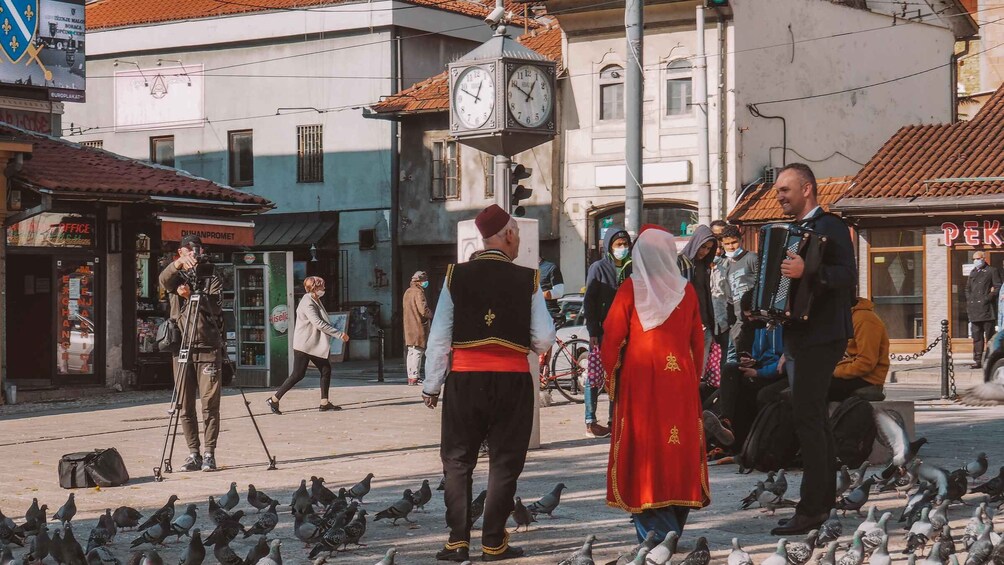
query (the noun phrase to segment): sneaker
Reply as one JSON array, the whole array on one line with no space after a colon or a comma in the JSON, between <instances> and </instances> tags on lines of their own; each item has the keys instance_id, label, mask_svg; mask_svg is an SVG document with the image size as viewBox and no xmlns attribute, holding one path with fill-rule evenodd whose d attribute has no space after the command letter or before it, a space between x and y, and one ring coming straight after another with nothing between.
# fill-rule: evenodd
<instances>
[{"instance_id":1,"label":"sneaker","mask_svg":"<svg viewBox=\"0 0 1004 565\"><path fill-rule=\"evenodd\" d=\"M283 415L279 408L279 403L275 401L270 397L265 401L272 413L278 415Z\"/></svg>"},{"instance_id":2,"label":"sneaker","mask_svg":"<svg viewBox=\"0 0 1004 565\"><path fill-rule=\"evenodd\" d=\"M706 410L703 413L703 419L705 432L712 437L719 443L724 446L730 446L735 442L735 438L732 432L726 428L713 412Z\"/></svg>"},{"instance_id":3,"label":"sneaker","mask_svg":"<svg viewBox=\"0 0 1004 565\"><path fill-rule=\"evenodd\" d=\"M204 457L202 463L201 470L205 472L217 471L217 466L214 455L207 453Z\"/></svg>"},{"instance_id":4,"label":"sneaker","mask_svg":"<svg viewBox=\"0 0 1004 565\"><path fill-rule=\"evenodd\" d=\"M191 454L185 461L182 468L185 471L197 471L201 469L203 464L203 459L200 455L196 454Z\"/></svg>"},{"instance_id":5,"label":"sneaker","mask_svg":"<svg viewBox=\"0 0 1004 565\"><path fill-rule=\"evenodd\" d=\"M728 464L734 461L734 457L721 448L717 447L707 452L707 462L710 464Z\"/></svg>"},{"instance_id":6,"label":"sneaker","mask_svg":"<svg viewBox=\"0 0 1004 565\"><path fill-rule=\"evenodd\" d=\"M417 386L418 384L418 380L416 379L408 379L408 380L407 384L410 386Z\"/></svg>"},{"instance_id":7,"label":"sneaker","mask_svg":"<svg viewBox=\"0 0 1004 565\"><path fill-rule=\"evenodd\" d=\"M598 438L608 438L611 434L610 429L595 422L593 423L586 424L586 433L587 437Z\"/></svg>"},{"instance_id":8,"label":"sneaker","mask_svg":"<svg viewBox=\"0 0 1004 565\"><path fill-rule=\"evenodd\" d=\"M480 445L478 457L480 458L487 457L489 454L489 450L487 442L482 442L481 447Z\"/></svg>"}]
</instances>

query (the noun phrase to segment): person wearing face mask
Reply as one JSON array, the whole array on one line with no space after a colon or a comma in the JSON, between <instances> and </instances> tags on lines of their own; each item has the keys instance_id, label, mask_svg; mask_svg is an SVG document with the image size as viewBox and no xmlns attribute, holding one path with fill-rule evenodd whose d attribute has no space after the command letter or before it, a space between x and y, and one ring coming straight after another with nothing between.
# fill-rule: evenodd
<instances>
[{"instance_id":1,"label":"person wearing face mask","mask_svg":"<svg viewBox=\"0 0 1004 565\"><path fill-rule=\"evenodd\" d=\"M677 265L682 274L693 286L697 295L699 310L705 334L704 347L704 362L706 363L710 351L715 325L714 308L711 293L711 273L712 265L717 253L718 241L709 227L705 225L697 225L693 235L678 257Z\"/></svg>"},{"instance_id":2,"label":"person wearing face mask","mask_svg":"<svg viewBox=\"0 0 1004 565\"><path fill-rule=\"evenodd\" d=\"M973 354L974 362L971 369L981 369L985 341L994 334L995 322L994 306L1001 287L1001 277L998 271L986 263L984 251L975 251L974 256L973 268L968 277L966 293L967 299L967 312L970 324L973 341Z\"/></svg>"},{"instance_id":3,"label":"person wearing face mask","mask_svg":"<svg viewBox=\"0 0 1004 565\"><path fill-rule=\"evenodd\" d=\"M413 275L409 289L404 293L403 302L403 314L404 334L407 351L406 362L408 385L419 385L421 366L423 362L432 319L432 314L428 305L425 290L429 286L428 275L423 271L418 271Z\"/></svg>"},{"instance_id":4,"label":"person wearing face mask","mask_svg":"<svg viewBox=\"0 0 1004 565\"><path fill-rule=\"evenodd\" d=\"M311 276L304 280L305 294L297 305L293 337L294 358L292 372L272 397L266 399L266 403L274 414L281 415L279 404L282 397L299 382L304 378L308 364L312 363L320 372L320 387L321 399L319 411L334 411L342 408L329 402L329 390L331 374L331 366L328 358L330 353L330 338L340 339L344 342L350 341L348 334L337 329L328 322L328 315L321 301L325 293L325 282L321 277Z\"/></svg>"},{"instance_id":5,"label":"person wearing face mask","mask_svg":"<svg viewBox=\"0 0 1004 565\"><path fill-rule=\"evenodd\" d=\"M740 309L741 297L748 291L752 290L755 284L758 261L757 255L742 248L741 243L741 232L737 226L729 225L725 229L719 239L726 255L726 268L725 277L727 281L726 289L729 308L730 337L727 358L727 362L736 362L737 351L749 351L744 347L737 350L739 338L743 329L743 319Z\"/></svg>"}]
</instances>

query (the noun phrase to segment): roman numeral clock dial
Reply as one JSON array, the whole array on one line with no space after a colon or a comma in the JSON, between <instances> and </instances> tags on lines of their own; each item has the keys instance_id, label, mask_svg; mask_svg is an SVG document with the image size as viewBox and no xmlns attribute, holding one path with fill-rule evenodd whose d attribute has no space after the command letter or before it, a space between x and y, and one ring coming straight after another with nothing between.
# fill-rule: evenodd
<instances>
[{"instance_id":1,"label":"roman numeral clock dial","mask_svg":"<svg viewBox=\"0 0 1004 565\"><path fill-rule=\"evenodd\" d=\"M506 91L508 110L513 119L521 126L531 128L539 127L549 120L553 101L553 94L550 81L544 71L540 67L525 65L515 69L509 78Z\"/></svg>"},{"instance_id":2,"label":"roman numeral clock dial","mask_svg":"<svg viewBox=\"0 0 1004 565\"><path fill-rule=\"evenodd\" d=\"M491 74L481 67L469 67L459 77L454 90L454 110L457 117L464 126L471 129L482 127L490 117L494 108L495 98L495 85Z\"/></svg>"}]
</instances>

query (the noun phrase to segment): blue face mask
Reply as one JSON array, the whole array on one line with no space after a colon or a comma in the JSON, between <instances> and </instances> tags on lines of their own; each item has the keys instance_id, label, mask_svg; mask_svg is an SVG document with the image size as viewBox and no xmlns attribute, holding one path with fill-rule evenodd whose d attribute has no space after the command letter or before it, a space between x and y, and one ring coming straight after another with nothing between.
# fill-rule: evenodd
<instances>
[{"instance_id":1,"label":"blue face mask","mask_svg":"<svg viewBox=\"0 0 1004 565\"><path fill-rule=\"evenodd\" d=\"M974 264L976 268L981 268L985 266L986 264L984 259L974 259Z\"/></svg>"},{"instance_id":2,"label":"blue face mask","mask_svg":"<svg viewBox=\"0 0 1004 565\"><path fill-rule=\"evenodd\" d=\"M628 256L630 252L630 248L617 248L613 250L612 254L617 261L623 261Z\"/></svg>"},{"instance_id":3,"label":"blue face mask","mask_svg":"<svg viewBox=\"0 0 1004 565\"><path fill-rule=\"evenodd\" d=\"M420 283L422 288L428 288L429 284L429 282L428 281L424 281Z\"/></svg>"},{"instance_id":4,"label":"blue face mask","mask_svg":"<svg viewBox=\"0 0 1004 565\"><path fill-rule=\"evenodd\" d=\"M734 258L739 254L740 250L738 247L736 250L732 251L727 251L726 250L725 255L730 258Z\"/></svg>"}]
</instances>

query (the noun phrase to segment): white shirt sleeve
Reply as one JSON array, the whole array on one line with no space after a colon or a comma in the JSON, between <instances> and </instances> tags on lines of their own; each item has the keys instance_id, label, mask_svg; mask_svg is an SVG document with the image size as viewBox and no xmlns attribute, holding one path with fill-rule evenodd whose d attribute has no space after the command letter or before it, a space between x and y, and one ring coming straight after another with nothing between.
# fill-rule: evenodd
<instances>
[{"instance_id":1,"label":"white shirt sleeve","mask_svg":"<svg viewBox=\"0 0 1004 565\"><path fill-rule=\"evenodd\" d=\"M530 345L532 350L538 354L542 354L549 350L555 341L555 328L553 320L550 313L547 309L542 290L538 289L532 298L531 309ZM452 310L451 312L451 325L452 323Z\"/></svg>"},{"instance_id":2,"label":"white shirt sleeve","mask_svg":"<svg viewBox=\"0 0 1004 565\"><path fill-rule=\"evenodd\" d=\"M557 284L552 287L551 291L551 297L554 301L564 296L565 291L564 284Z\"/></svg>"},{"instance_id":3,"label":"white shirt sleeve","mask_svg":"<svg viewBox=\"0 0 1004 565\"><path fill-rule=\"evenodd\" d=\"M450 369L450 356L452 349L452 335L454 324L454 306L448 286L444 284L433 319L427 344L425 366L425 380L422 392L428 395L439 395Z\"/></svg>"}]
</instances>

